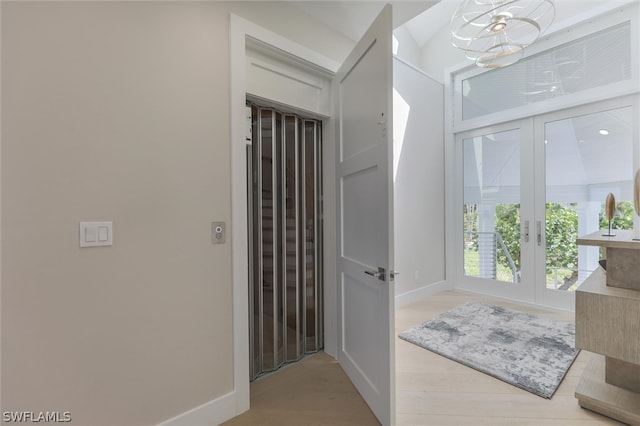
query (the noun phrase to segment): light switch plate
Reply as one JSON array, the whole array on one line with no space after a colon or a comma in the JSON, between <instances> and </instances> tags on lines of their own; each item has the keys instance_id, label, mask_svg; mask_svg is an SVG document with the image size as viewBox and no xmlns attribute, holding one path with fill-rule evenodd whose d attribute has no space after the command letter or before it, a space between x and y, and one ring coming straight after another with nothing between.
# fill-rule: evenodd
<instances>
[{"instance_id":1,"label":"light switch plate","mask_svg":"<svg viewBox=\"0 0 640 426\"><path fill-rule=\"evenodd\" d=\"M211 230L212 240L212 244L221 244L225 243L226 235L226 227L225 222L212 222Z\"/></svg>"},{"instance_id":2,"label":"light switch plate","mask_svg":"<svg viewBox=\"0 0 640 426\"><path fill-rule=\"evenodd\" d=\"M113 229L112 222L80 222L80 247L84 248L86 247L113 246Z\"/></svg>"}]
</instances>

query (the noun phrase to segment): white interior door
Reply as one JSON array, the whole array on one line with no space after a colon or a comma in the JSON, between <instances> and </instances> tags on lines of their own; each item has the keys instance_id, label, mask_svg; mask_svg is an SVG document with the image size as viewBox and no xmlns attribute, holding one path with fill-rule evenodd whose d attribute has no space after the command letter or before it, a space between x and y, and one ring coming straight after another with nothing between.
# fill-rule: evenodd
<instances>
[{"instance_id":1,"label":"white interior door","mask_svg":"<svg viewBox=\"0 0 640 426\"><path fill-rule=\"evenodd\" d=\"M337 239L338 321L338 361L379 420L384 425L395 423L394 330L394 292L392 280L393 256L392 103L392 21L391 6L386 6L339 70L334 81L336 116Z\"/></svg>"}]
</instances>

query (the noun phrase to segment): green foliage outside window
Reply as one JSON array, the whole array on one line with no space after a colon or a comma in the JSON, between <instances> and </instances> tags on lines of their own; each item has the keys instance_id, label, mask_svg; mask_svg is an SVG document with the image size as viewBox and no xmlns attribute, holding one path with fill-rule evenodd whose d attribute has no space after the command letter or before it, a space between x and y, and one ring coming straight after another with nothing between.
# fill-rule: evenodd
<instances>
[{"instance_id":1,"label":"green foliage outside window","mask_svg":"<svg viewBox=\"0 0 640 426\"><path fill-rule=\"evenodd\" d=\"M517 270L521 270L520 235L520 204L497 204L495 210L495 231L500 234L509 253L515 265ZM509 264L505 254L502 250L498 250L497 255L498 263L509 268Z\"/></svg>"},{"instance_id":2,"label":"green foliage outside window","mask_svg":"<svg viewBox=\"0 0 640 426\"><path fill-rule=\"evenodd\" d=\"M577 247L576 243L578 224L578 217L575 204L550 204L546 206L547 266L573 269L577 269ZM500 234L510 255L519 271L521 267L520 238L520 204L497 204L495 211L495 231ZM477 214L475 206L465 206L464 216L465 220L465 230L473 232L477 229ZM506 255L498 249L498 262L505 267L509 267ZM466 240L471 249L477 250L477 241ZM530 229L531 237L535 239L533 227Z\"/></svg>"},{"instance_id":3,"label":"green foliage outside window","mask_svg":"<svg viewBox=\"0 0 640 426\"><path fill-rule=\"evenodd\" d=\"M578 220L577 203L546 203L546 271L549 279L560 279L569 286L577 278L578 260L578 248L576 241L578 234ZM517 270L521 270L520 233L520 204L497 204L495 208L495 231L500 234ZM469 204L464 207L465 250L478 251L478 216L476 204ZM612 221L612 229L633 229L633 204L629 201L622 201L616 204L616 215ZM509 263L503 251L498 248L497 253L498 268L509 269ZM604 215L604 203L600 215L600 229L608 229L608 221ZM529 231L532 239L536 238L533 226Z\"/></svg>"},{"instance_id":4,"label":"green foliage outside window","mask_svg":"<svg viewBox=\"0 0 640 426\"><path fill-rule=\"evenodd\" d=\"M612 221L612 229L624 229L629 230L633 229L633 221L634 209L632 201L621 201L616 204L616 213ZM608 229L609 223L605 213L605 206L603 202L600 214L600 229Z\"/></svg>"},{"instance_id":5,"label":"green foliage outside window","mask_svg":"<svg viewBox=\"0 0 640 426\"><path fill-rule=\"evenodd\" d=\"M576 243L578 235L578 216L576 203L564 204L546 203L546 259L547 273L551 273L551 268L560 268L573 270L577 271L578 265L578 247Z\"/></svg>"}]
</instances>

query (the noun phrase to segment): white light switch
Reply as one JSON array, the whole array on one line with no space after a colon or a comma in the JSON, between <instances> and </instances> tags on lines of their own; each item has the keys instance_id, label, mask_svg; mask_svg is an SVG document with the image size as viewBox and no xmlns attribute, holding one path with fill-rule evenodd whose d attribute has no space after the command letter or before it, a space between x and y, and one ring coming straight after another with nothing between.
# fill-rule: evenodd
<instances>
[{"instance_id":1,"label":"white light switch","mask_svg":"<svg viewBox=\"0 0 640 426\"><path fill-rule=\"evenodd\" d=\"M109 241L108 240L108 234L109 236L108 227L106 226L99 226L98 229L98 241L103 242Z\"/></svg>"},{"instance_id":2,"label":"white light switch","mask_svg":"<svg viewBox=\"0 0 640 426\"><path fill-rule=\"evenodd\" d=\"M80 247L112 246L113 242L112 226L112 222L80 222Z\"/></svg>"},{"instance_id":3,"label":"white light switch","mask_svg":"<svg viewBox=\"0 0 640 426\"><path fill-rule=\"evenodd\" d=\"M84 241L88 243L95 242L96 242L96 229L92 227L86 227L85 230L85 236Z\"/></svg>"}]
</instances>

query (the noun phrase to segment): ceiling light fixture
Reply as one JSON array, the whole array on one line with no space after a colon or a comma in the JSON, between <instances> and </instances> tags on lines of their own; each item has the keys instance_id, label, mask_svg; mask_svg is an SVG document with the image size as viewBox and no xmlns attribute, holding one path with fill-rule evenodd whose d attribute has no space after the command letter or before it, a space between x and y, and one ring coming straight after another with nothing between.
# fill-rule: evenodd
<instances>
[{"instance_id":1,"label":"ceiling light fixture","mask_svg":"<svg viewBox=\"0 0 640 426\"><path fill-rule=\"evenodd\" d=\"M555 16L555 6L553 0L465 0L457 8L451 20L452 45L464 51L467 57L475 62L479 67L492 68L502 67L513 64L524 55L524 49L538 39L550 26Z\"/></svg>"},{"instance_id":2,"label":"ceiling light fixture","mask_svg":"<svg viewBox=\"0 0 640 426\"><path fill-rule=\"evenodd\" d=\"M605 129L600 129L599 132L601 135L605 136L609 134L609 131Z\"/></svg>"}]
</instances>

